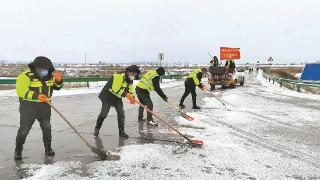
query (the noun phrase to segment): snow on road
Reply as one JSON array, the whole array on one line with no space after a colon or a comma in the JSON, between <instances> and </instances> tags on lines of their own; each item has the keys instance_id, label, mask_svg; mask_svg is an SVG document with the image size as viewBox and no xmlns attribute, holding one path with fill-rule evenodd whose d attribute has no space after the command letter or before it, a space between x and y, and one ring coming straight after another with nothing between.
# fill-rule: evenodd
<instances>
[{"instance_id":1,"label":"snow on road","mask_svg":"<svg viewBox=\"0 0 320 180\"><path fill-rule=\"evenodd\" d=\"M108 179L112 178L123 179L178 179L229 179L233 178L246 179L280 179L289 177L293 178L302 174L306 177L316 176L314 173L319 174L319 170L290 157L283 157L283 155L255 145L240 138L233 136L229 130L216 124L216 125L207 124L206 121L213 122L213 120L203 115L197 113L189 114L195 117L195 122L188 122L188 124L197 127L202 127L206 129L199 129L181 128L180 130L205 141L204 148L189 148L185 146L176 146L149 144L141 145L132 145L123 147L119 153L121 160L112 162L108 161L101 161L89 164L83 164L79 162L59 162L52 165L25 165L22 167L28 169L29 179L49 179L53 178L70 179L86 179L90 178L97 179ZM179 118L178 121L185 125L185 120Z\"/></svg>"},{"instance_id":2,"label":"snow on road","mask_svg":"<svg viewBox=\"0 0 320 180\"><path fill-rule=\"evenodd\" d=\"M176 117L176 121L179 126L179 130L193 137L204 141L204 146L200 148L191 148L183 144L169 145L152 144L132 145L121 147L118 153L122 159L118 161L99 161L87 164L79 162L57 162L50 165L26 164L22 166L28 175L28 179L106 179L112 178L117 179L313 179L320 178L320 160L317 152L319 148L317 138L311 138L320 134L315 129L319 124L320 110L313 105L318 104L319 96L298 93L274 86L263 79L260 74L257 78L248 76L249 81L247 87L214 93L223 100L232 111L227 111L217 100L209 95L203 99L202 111L190 112L188 113L196 119L190 122L180 117ZM167 87L174 87L176 82ZM304 135L308 139L303 139Z\"/></svg>"}]
</instances>

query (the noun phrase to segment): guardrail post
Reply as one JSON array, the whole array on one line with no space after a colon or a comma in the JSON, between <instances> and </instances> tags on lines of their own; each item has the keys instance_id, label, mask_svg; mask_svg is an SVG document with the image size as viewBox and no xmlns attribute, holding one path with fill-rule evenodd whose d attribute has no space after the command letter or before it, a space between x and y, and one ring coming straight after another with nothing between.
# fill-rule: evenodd
<instances>
[{"instance_id":1,"label":"guardrail post","mask_svg":"<svg viewBox=\"0 0 320 180\"><path fill-rule=\"evenodd\" d=\"M89 81L86 82L88 89L89 87Z\"/></svg>"},{"instance_id":2,"label":"guardrail post","mask_svg":"<svg viewBox=\"0 0 320 180\"><path fill-rule=\"evenodd\" d=\"M283 84L281 80L279 83L281 88Z\"/></svg>"},{"instance_id":3,"label":"guardrail post","mask_svg":"<svg viewBox=\"0 0 320 180\"><path fill-rule=\"evenodd\" d=\"M300 87L300 85L297 85L297 92L301 92Z\"/></svg>"},{"instance_id":4,"label":"guardrail post","mask_svg":"<svg viewBox=\"0 0 320 180\"><path fill-rule=\"evenodd\" d=\"M271 80L271 78L269 78L269 83Z\"/></svg>"},{"instance_id":5,"label":"guardrail post","mask_svg":"<svg viewBox=\"0 0 320 180\"><path fill-rule=\"evenodd\" d=\"M273 85L274 83L274 78L273 80Z\"/></svg>"}]
</instances>

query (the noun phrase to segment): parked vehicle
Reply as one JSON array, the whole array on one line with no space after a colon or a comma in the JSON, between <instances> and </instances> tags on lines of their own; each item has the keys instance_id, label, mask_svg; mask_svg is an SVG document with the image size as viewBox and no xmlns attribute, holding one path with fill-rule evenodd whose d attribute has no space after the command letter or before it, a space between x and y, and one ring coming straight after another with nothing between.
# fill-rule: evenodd
<instances>
[{"instance_id":1,"label":"parked vehicle","mask_svg":"<svg viewBox=\"0 0 320 180\"><path fill-rule=\"evenodd\" d=\"M217 85L221 85L223 89L224 88L230 87L231 88L235 88L238 83L241 86L245 85L244 84L245 77L241 74L243 73L238 73L237 71L234 73L230 72L230 71L227 67L223 66L211 66L209 69L209 73L211 73L211 77L208 78L208 82L211 86L215 87Z\"/></svg>"}]
</instances>

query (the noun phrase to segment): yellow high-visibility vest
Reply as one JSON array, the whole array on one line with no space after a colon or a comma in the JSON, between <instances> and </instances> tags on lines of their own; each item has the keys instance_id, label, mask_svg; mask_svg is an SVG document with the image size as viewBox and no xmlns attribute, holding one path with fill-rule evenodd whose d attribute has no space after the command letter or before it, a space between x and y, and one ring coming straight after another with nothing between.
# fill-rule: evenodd
<instances>
[{"instance_id":1,"label":"yellow high-visibility vest","mask_svg":"<svg viewBox=\"0 0 320 180\"><path fill-rule=\"evenodd\" d=\"M138 88L139 86L139 88L148 90L149 92L153 90L154 90L154 88L153 84L152 79L158 76L159 76L157 72L155 71L157 70L151 70L147 72L147 73L143 75L141 79L137 85Z\"/></svg>"},{"instance_id":2,"label":"yellow high-visibility vest","mask_svg":"<svg viewBox=\"0 0 320 180\"><path fill-rule=\"evenodd\" d=\"M113 75L113 81L112 86L109 90L110 92L120 98L122 98L125 90L128 89L129 93L134 93L134 88L132 84L128 84L125 79L125 73L122 73L120 74L117 73Z\"/></svg>"},{"instance_id":3,"label":"yellow high-visibility vest","mask_svg":"<svg viewBox=\"0 0 320 180\"><path fill-rule=\"evenodd\" d=\"M54 77L50 78L52 79L46 80L44 81L35 76L34 73L29 70L27 70L23 72L17 77L16 84L16 92L18 96L21 100L36 102L41 102L37 99L39 94L43 94L47 96L50 101L52 94L53 90L53 86L60 87L64 86L63 85L62 83L57 85Z\"/></svg>"},{"instance_id":4,"label":"yellow high-visibility vest","mask_svg":"<svg viewBox=\"0 0 320 180\"><path fill-rule=\"evenodd\" d=\"M194 70L193 70L189 76L188 77L188 78L192 78L196 86L198 86L200 83L199 79L197 78L197 74L200 72L202 72L201 69L196 69Z\"/></svg>"}]
</instances>

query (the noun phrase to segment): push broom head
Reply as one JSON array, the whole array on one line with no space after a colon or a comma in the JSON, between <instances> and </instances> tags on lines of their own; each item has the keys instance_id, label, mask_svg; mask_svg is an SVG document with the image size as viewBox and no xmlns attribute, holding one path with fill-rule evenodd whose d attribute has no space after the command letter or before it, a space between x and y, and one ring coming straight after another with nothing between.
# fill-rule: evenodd
<instances>
[{"instance_id":1,"label":"push broom head","mask_svg":"<svg viewBox=\"0 0 320 180\"><path fill-rule=\"evenodd\" d=\"M189 114L184 113L180 113L180 115L184 118L189 121L193 121L195 119L193 117L188 115Z\"/></svg>"},{"instance_id":2,"label":"push broom head","mask_svg":"<svg viewBox=\"0 0 320 180\"><path fill-rule=\"evenodd\" d=\"M190 121L193 121L194 119L194 118L188 115L187 115L186 119Z\"/></svg>"},{"instance_id":3,"label":"push broom head","mask_svg":"<svg viewBox=\"0 0 320 180\"><path fill-rule=\"evenodd\" d=\"M203 141L199 140L190 140L189 142L192 147L199 147L203 145Z\"/></svg>"},{"instance_id":4,"label":"push broom head","mask_svg":"<svg viewBox=\"0 0 320 180\"><path fill-rule=\"evenodd\" d=\"M108 159L108 155L107 152L101 149L95 148L97 147L92 146L91 149L91 151L99 156L99 158L101 158L103 160L107 160Z\"/></svg>"}]
</instances>

